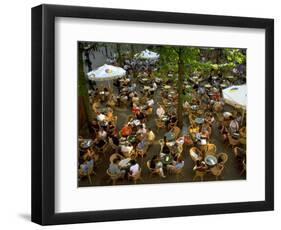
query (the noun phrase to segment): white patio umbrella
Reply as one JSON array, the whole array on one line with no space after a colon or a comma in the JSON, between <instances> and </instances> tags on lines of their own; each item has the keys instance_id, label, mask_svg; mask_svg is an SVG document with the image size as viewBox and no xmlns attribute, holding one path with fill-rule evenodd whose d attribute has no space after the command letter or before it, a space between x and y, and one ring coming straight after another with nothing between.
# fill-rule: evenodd
<instances>
[{"instance_id":1,"label":"white patio umbrella","mask_svg":"<svg viewBox=\"0 0 281 230\"><path fill-rule=\"evenodd\" d=\"M222 91L223 95L223 97L226 103L231 105L236 108L242 110L242 117L241 124L243 121L246 110L247 102L247 88L245 83L244 85L234 86L236 85L227 88Z\"/></svg>"},{"instance_id":2,"label":"white patio umbrella","mask_svg":"<svg viewBox=\"0 0 281 230\"><path fill-rule=\"evenodd\" d=\"M135 58L143 59L148 60L156 60L158 59L160 55L155 52L151 51L148 50L148 49L144 49L146 50L140 52L140 53L135 54Z\"/></svg>"},{"instance_id":3,"label":"white patio umbrella","mask_svg":"<svg viewBox=\"0 0 281 230\"><path fill-rule=\"evenodd\" d=\"M236 86L234 85L223 90L223 97L226 103L227 103L237 108L244 109L246 109L247 95L247 89L246 85L242 85Z\"/></svg>"},{"instance_id":4,"label":"white patio umbrella","mask_svg":"<svg viewBox=\"0 0 281 230\"><path fill-rule=\"evenodd\" d=\"M115 79L123 76L126 74L126 70L123 69L123 68L110 65L105 64L102 66L98 67L98 68L87 73L89 80L101 81L105 81Z\"/></svg>"}]
</instances>

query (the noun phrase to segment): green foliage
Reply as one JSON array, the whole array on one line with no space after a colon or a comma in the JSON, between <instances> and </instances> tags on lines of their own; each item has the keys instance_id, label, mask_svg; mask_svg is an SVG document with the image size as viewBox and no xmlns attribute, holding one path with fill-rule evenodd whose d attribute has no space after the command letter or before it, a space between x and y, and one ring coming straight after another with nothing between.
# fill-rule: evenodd
<instances>
[{"instance_id":1,"label":"green foliage","mask_svg":"<svg viewBox=\"0 0 281 230\"><path fill-rule=\"evenodd\" d=\"M186 74L190 74L193 68L197 66L199 62L199 58L200 50L199 48L188 47L176 46L160 46L155 49L155 53L156 52L160 54L160 58L159 63L161 67L160 70L161 73L167 74L168 71L176 72L178 71L178 67L179 61L183 62L184 66L188 66L192 68L184 68L184 73ZM179 60L179 55L180 51L182 52L181 56L182 58L183 59Z\"/></svg>"},{"instance_id":2,"label":"green foliage","mask_svg":"<svg viewBox=\"0 0 281 230\"><path fill-rule=\"evenodd\" d=\"M230 48L227 48L223 49L224 54L228 63L232 63L245 64L246 60L246 56L243 54L241 49L234 49Z\"/></svg>"}]
</instances>

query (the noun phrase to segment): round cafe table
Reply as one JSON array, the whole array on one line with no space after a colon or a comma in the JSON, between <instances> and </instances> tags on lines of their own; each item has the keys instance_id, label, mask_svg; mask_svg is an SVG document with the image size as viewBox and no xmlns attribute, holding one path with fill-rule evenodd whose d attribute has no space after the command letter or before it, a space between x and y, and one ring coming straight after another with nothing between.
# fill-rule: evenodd
<instances>
[{"instance_id":1,"label":"round cafe table","mask_svg":"<svg viewBox=\"0 0 281 230\"><path fill-rule=\"evenodd\" d=\"M195 119L195 123L199 125L204 123L204 118L198 117L196 118Z\"/></svg>"},{"instance_id":2,"label":"round cafe table","mask_svg":"<svg viewBox=\"0 0 281 230\"><path fill-rule=\"evenodd\" d=\"M213 166L217 164L218 161L216 157L212 155L207 155L204 159L205 163L209 166Z\"/></svg>"}]
</instances>

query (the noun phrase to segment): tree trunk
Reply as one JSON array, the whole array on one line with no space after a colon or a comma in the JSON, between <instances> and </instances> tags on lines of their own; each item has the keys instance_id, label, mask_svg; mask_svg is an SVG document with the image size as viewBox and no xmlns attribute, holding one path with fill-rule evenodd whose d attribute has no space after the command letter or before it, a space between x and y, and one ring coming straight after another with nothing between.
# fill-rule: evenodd
<instances>
[{"instance_id":1,"label":"tree trunk","mask_svg":"<svg viewBox=\"0 0 281 230\"><path fill-rule=\"evenodd\" d=\"M83 61L82 57L83 53L83 50L79 48L79 66L78 87L78 103L79 109L78 116L79 114L78 122L79 132L83 133L86 137L90 135L90 128L92 117L92 112L90 106L88 92L88 88L86 79L84 74L83 65Z\"/></svg>"},{"instance_id":2,"label":"tree trunk","mask_svg":"<svg viewBox=\"0 0 281 230\"><path fill-rule=\"evenodd\" d=\"M179 57L178 62L178 80L177 84L178 94L178 102L177 109L178 125L176 125L180 128L182 128L183 122L183 107L182 94L183 86L184 70L183 53L183 48L179 48L179 52L178 53Z\"/></svg>"},{"instance_id":3,"label":"tree trunk","mask_svg":"<svg viewBox=\"0 0 281 230\"><path fill-rule=\"evenodd\" d=\"M120 67L122 66L122 60L121 49L121 45L117 43L116 45L117 55L118 53L117 62Z\"/></svg>"},{"instance_id":4,"label":"tree trunk","mask_svg":"<svg viewBox=\"0 0 281 230\"><path fill-rule=\"evenodd\" d=\"M135 52L134 47L134 46L132 43L130 46L130 52L131 50L130 54L130 58L133 59L134 57Z\"/></svg>"}]
</instances>

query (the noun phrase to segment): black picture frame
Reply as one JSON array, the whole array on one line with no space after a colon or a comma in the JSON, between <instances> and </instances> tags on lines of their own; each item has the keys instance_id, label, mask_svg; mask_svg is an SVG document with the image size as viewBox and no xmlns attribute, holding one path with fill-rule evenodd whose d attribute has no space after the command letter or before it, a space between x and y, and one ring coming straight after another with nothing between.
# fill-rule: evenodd
<instances>
[{"instance_id":1,"label":"black picture frame","mask_svg":"<svg viewBox=\"0 0 281 230\"><path fill-rule=\"evenodd\" d=\"M124 220L150 218L156 218L213 214L232 213L274 210L274 204L274 20L270 19L193 14L117 9L53 5L41 5L32 8L32 221L42 225L65 224L91 222ZM130 209L64 213L55 213L55 123L55 43L55 17L63 17L97 19L119 20L145 22L221 26L247 28L256 28L265 29L265 119L265 176L265 201L211 204L165 207Z\"/></svg>"}]
</instances>

